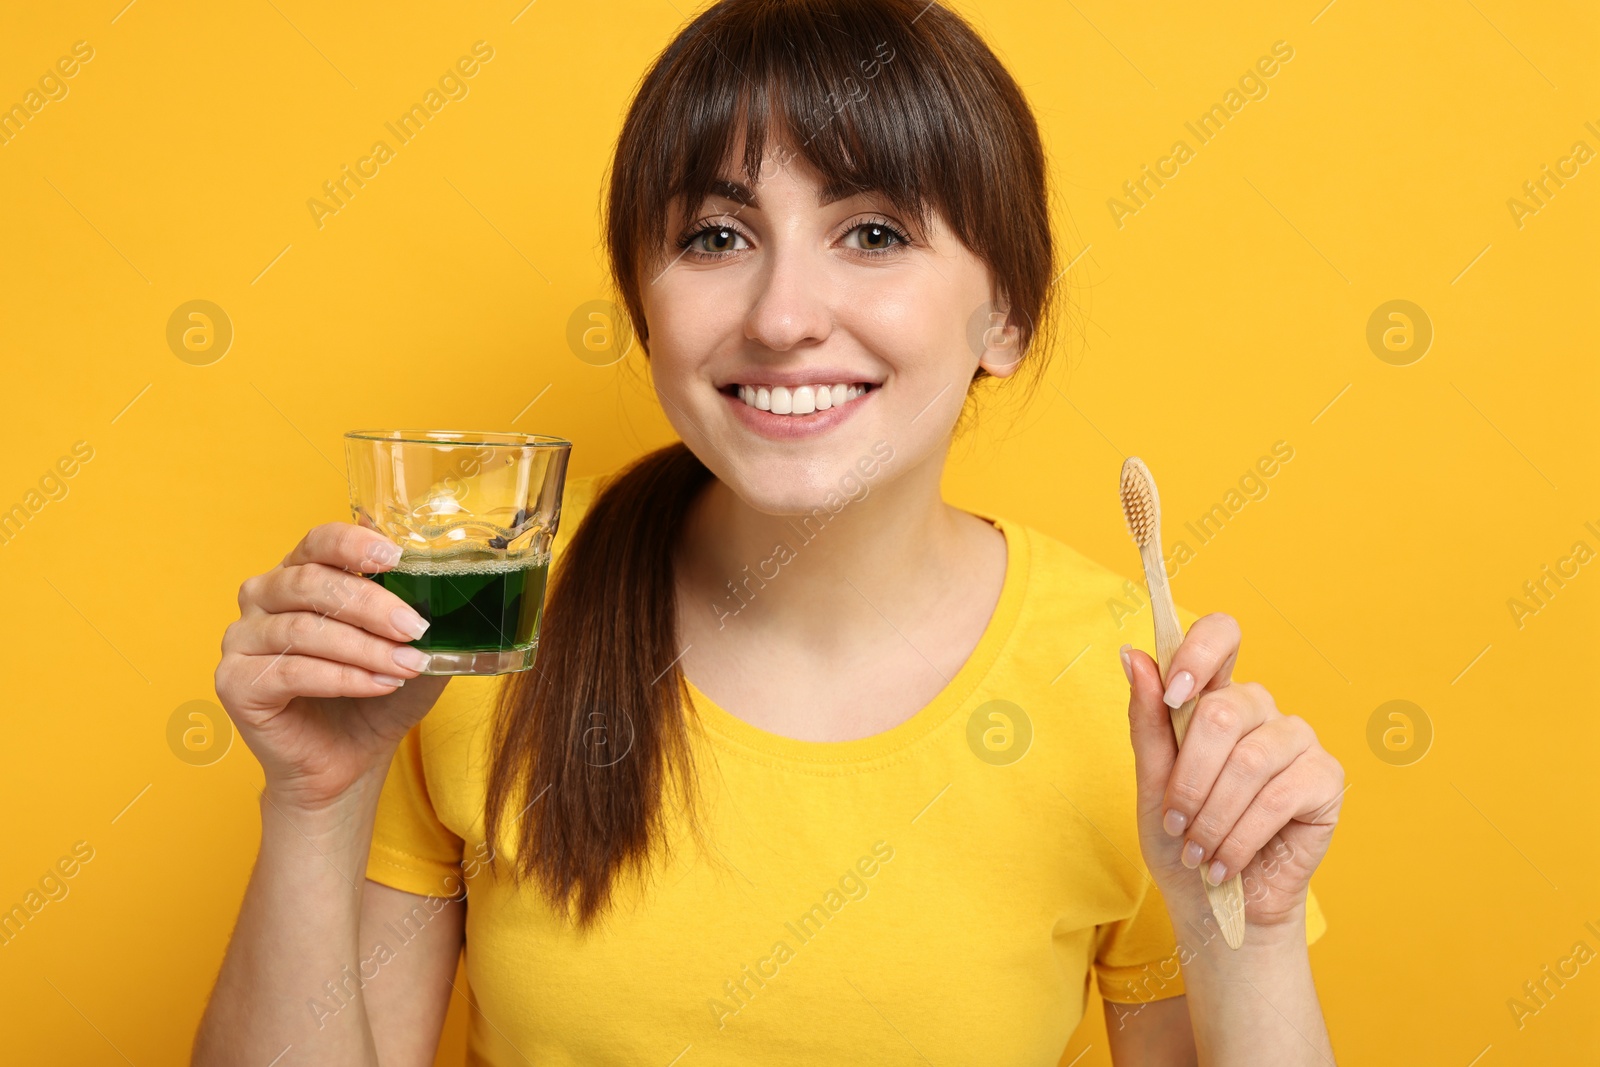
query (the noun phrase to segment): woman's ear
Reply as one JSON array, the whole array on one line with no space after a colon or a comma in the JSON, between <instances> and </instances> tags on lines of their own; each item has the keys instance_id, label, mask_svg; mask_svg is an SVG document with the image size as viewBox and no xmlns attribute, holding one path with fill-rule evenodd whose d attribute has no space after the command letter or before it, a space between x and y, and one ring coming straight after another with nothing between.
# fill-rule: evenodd
<instances>
[{"instance_id":1,"label":"woman's ear","mask_svg":"<svg viewBox=\"0 0 1600 1067\"><path fill-rule=\"evenodd\" d=\"M1014 324L1010 324L1007 304L992 305L986 316L988 324L981 324L981 339L975 347L980 347L979 365L992 376L999 378L1009 377L1019 367L1024 353L1020 345L1020 328Z\"/></svg>"}]
</instances>

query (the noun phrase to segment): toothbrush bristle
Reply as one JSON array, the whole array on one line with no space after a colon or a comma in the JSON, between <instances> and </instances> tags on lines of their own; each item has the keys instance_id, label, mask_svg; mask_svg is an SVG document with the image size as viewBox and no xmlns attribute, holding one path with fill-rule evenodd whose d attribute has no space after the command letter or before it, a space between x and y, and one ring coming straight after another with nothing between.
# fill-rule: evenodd
<instances>
[{"instance_id":1,"label":"toothbrush bristle","mask_svg":"<svg viewBox=\"0 0 1600 1067\"><path fill-rule=\"evenodd\" d=\"M1129 457L1123 465L1120 481L1120 496L1129 531L1137 546L1143 548L1155 534L1157 521L1157 505L1154 484L1148 470L1138 457Z\"/></svg>"}]
</instances>

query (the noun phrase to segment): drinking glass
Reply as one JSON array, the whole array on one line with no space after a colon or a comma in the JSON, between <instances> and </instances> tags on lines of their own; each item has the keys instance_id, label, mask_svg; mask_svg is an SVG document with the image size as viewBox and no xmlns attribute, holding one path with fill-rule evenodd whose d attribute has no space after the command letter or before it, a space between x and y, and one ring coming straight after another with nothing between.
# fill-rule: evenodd
<instances>
[{"instance_id":1,"label":"drinking glass","mask_svg":"<svg viewBox=\"0 0 1600 1067\"><path fill-rule=\"evenodd\" d=\"M438 430L360 430L344 434L352 513L358 524L379 531L401 547L401 560L390 570L366 576L398 595L431 625L412 646L431 655L427 675L498 675L526 670L534 665L552 544L558 524L571 442L557 437L513 432L469 432Z\"/></svg>"}]
</instances>

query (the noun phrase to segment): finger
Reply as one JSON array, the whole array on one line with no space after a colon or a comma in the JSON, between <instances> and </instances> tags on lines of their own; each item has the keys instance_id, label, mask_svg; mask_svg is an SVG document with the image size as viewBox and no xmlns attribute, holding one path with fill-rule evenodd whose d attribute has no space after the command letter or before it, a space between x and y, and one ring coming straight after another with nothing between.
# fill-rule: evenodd
<instances>
[{"instance_id":1,"label":"finger","mask_svg":"<svg viewBox=\"0 0 1600 1067\"><path fill-rule=\"evenodd\" d=\"M241 600L247 600L246 609L251 606L270 613L308 611L340 619L384 637L404 641L416 640L426 631L428 624L417 612L393 593L371 580L326 564L308 563L274 569L248 581L241 591Z\"/></svg>"},{"instance_id":2,"label":"finger","mask_svg":"<svg viewBox=\"0 0 1600 1067\"><path fill-rule=\"evenodd\" d=\"M1145 653L1123 644L1121 651L1125 671L1130 677L1129 718L1140 810L1152 809L1159 804L1178 749L1169 710L1162 702L1160 677L1156 663Z\"/></svg>"},{"instance_id":3,"label":"finger","mask_svg":"<svg viewBox=\"0 0 1600 1067\"><path fill-rule=\"evenodd\" d=\"M387 569L397 563L401 557L401 547L376 530L345 522L329 522L313 527L285 557L280 566L289 567L309 563L318 563L354 571L371 572Z\"/></svg>"},{"instance_id":4,"label":"finger","mask_svg":"<svg viewBox=\"0 0 1600 1067\"><path fill-rule=\"evenodd\" d=\"M1247 867L1265 845L1298 815L1319 811L1328 807L1327 785L1329 777L1317 758L1318 750L1308 750L1298 755L1292 762L1264 785L1226 836L1206 867L1208 881L1215 872L1218 876L1212 884L1218 884Z\"/></svg>"},{"instance_id":5,"label":"finger","mask_svg":"<svg viewBox=\"0 0 1600 1067\"><path fill-rule=\"evenodd\" d=\"M1178 836L1191 824L1211 793L1225 765L1243 737L1258 728L1275 712L1264 688L1252 683L1234 684L1223 690L1201 694L1164 790L1162 821L1169 835Z\"/></svg>"},{"instance_id":6,"label":"finger","mask_svg":"<svg viewBox=\"0 0 1600 1067\"><path fill-rule=\"evenodd\" d=\"M407 644L382 638L354 625L314 612L295 611L280 613L259 613L250 617L225 638L224 651L253 656L263 655L272 656L285 652L359 666L376 673L410 678L427 668L430 658L428 654Z\"/></svg>"},{"instance_id":7,"label":"finger","mask_svg":"<svg viewBox=\"0 0 1600 1067\"><path fill-rule=\"evenodd\" d=\"M1164 700L1169 707L1177 708L1196 693L1222 688L1229 685L1241 639L1239 624L1232 616L1222 613L1212 613L1200 618L1190 627L1168 667Z\"/></svg>"},{"instance_id":8,"label":"finger","mask_svg":"<svg viewBox=\"0 0 1600 1067\"><path fill-rule=\"evenodd\" d=\"M243 707L256 709L279 708L295 697L371 697L393 692L405 682L403 678L370 671L348 663L338 663L314 657L284 653L272 656L229 656L226 670L235 683L232 687L233 696Z\"/></svg>"},{"instance_id":9,"label":"finger","mask_svg":"<svg viewBox=\"0 0 1600 1067\"><path fill-rule=\"evenodd\" d=\"M1316 739L1310 725L1298 716L1280 716L1269 720L1244 736L1234 747L1198 813L1190 819L1186 846L1195 862L1187 865L1195 866L1214 858L1219 847L1266 784L1312 746Z\"/></svg>"}]
</instances>

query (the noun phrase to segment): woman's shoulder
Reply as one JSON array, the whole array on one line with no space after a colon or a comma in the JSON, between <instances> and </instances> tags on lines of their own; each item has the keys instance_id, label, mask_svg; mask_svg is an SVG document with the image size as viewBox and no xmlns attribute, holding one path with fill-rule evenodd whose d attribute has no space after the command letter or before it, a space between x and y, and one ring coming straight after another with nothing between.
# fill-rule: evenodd
<instances>
[{"instance_id":1,"label":"woman's shoulder","mask_svg":"<svg viewBox=\"0 0 1600 1067\"><path fill-rule=\"evenodd\" d=\"M465 839L481 839L482 812L487 785L487 763L495 717L494 712L502 688L514 675L452 677L435 703L419 724L417 737L425 786L439 820Z\"/></svg>"},{"instance_id":2,"label":"woman's shoulder","mask_svg":"<svg viewBox=\"0 0 1600 1067\"><path fill-rule=\"evenodd\" d=\"M1132 629L1132 620L1138 617L1149 630L1148 597L1136 550L1128 546L1128 569L1100 562L1043 527L1030 523L1005 519L1025 540L1029 554L1028 605L1036 623L1047 618L1055 625L1106 638ZM1139 643L1126 635L1118 640L1118 647L1123 642Z\"/></svg>"},{"instance_id":3,"label":"woman's shoulder","mask_svg":"<svg viewBox=\"0 0 1600 1067\"><path fill-rule=\"evenodd\" d=\"M1134 548L1128 548L1132 570L1101 562L1041 526L1000 517L1026 551L1023 601L1006 657L1005 683L1015 690L1033 695L1044 706L1104 708L1122 731L1118 736L1125 742L1126 680L1117 654L1124 643L1154 656L1154 623L1147 590ZM1186 629L1197 616L1179 605L1179 620Z\"/></svg>"}]
</instances>

